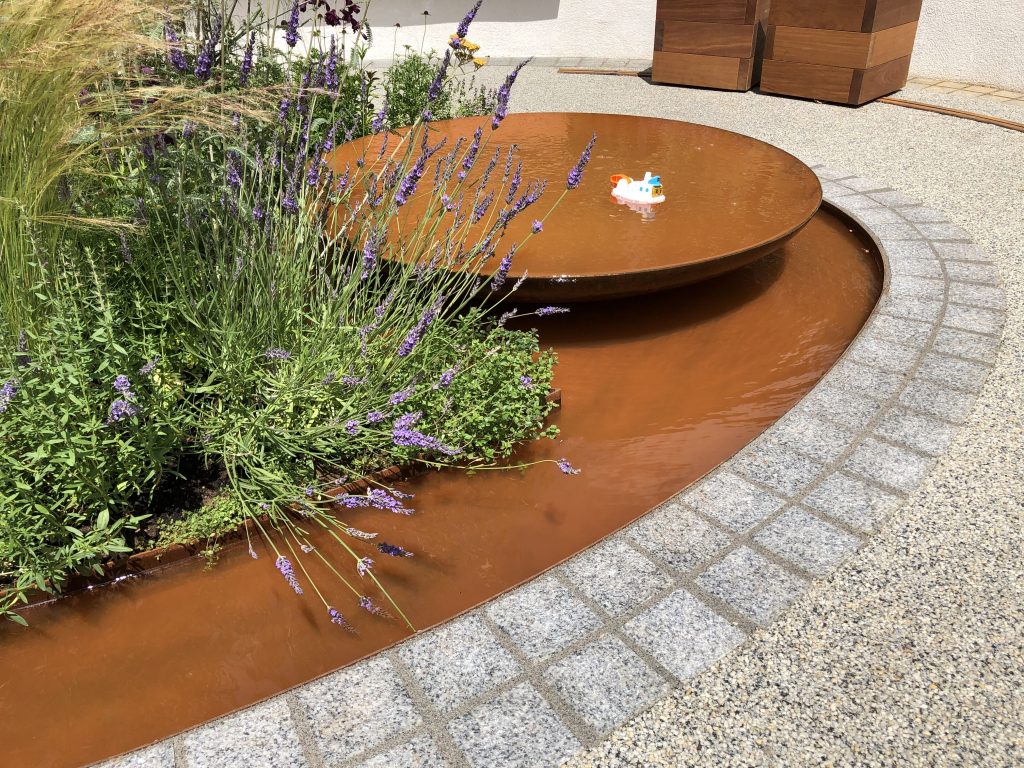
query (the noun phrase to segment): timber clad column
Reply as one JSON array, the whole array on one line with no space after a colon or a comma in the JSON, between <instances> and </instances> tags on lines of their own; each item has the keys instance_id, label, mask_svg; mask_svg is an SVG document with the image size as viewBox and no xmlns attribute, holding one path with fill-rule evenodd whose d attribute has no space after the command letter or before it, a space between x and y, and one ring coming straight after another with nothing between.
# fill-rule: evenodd
<instances>
[{"instance_id":1,"label":"timber clad column","mask_svg":"<svg viewBox=\"0 0 1024 768\"><path fill-rule=\"evenodd\" d=\"M758 75L758 49L771 0L658 0L652 75L653 82L743 91L749 90Z\"/></svg>"},{"instance_id":2,"label":"timber clad column","mask_svg":"<svg viewBox=\"0 0 1024 768\"><path fill-rule=\"evenodd\" d=\"M761 81L761 91L811 99L859 105L901 89L906 83L923 0L772 0Z\"/></svg>"}]
</instances>

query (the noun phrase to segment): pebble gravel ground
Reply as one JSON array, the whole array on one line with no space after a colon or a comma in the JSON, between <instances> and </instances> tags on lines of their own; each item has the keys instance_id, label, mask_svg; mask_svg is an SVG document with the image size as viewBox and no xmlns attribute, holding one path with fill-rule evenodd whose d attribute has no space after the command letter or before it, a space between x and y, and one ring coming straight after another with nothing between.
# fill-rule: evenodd
<instances>
[{"instance_id":1,"label":"pebble gravel ground","mask_svg":"<svg viewBox=\"0 0 1024 768\"><path fill-rule=\"evenodd\" d=\"M958 119L878 103L858 109L767 96L654 86L640 78L561 75L551 68L529 67L522 72L513 100L513 111L593 111L656 116L709 124L768 140L802 158L883 182L942 212L973 235L997 263L1007 294L1008 318L998 362L964 428L929 477L862 550L828 578L815 584L772 624L757 631L744 646L612 734L603 743L569 761L569 766L904 766L1020 766L1024 758L1024 426L1024 134ZM485 77L496 82L507 70L495 66Z\"/></svg>"}]
</instances>

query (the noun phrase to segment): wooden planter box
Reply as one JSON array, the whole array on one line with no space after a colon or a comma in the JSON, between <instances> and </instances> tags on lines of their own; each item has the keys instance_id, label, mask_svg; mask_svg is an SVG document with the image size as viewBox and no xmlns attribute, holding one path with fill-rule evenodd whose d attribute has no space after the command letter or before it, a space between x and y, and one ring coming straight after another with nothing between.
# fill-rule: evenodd
<instances>
[{"instance_id":1,"label":"wooden planter box","mask_svg":"<svg viewBox=\"0 0 1024 768\"><path fill-rule=\"evenodd\" d=\"M652 78L653 82L744 91L749 89L758 76L757 54L768 12L770 0L658 0Z\"/></svg>"},{"instance_id":2,"label":"wooden planter box","mask_svg":"<svg viewBox=\"0 0 1024 768\"><path fill-rule=\"evenodd\" d=\"M760 90L767 92L856 105L862 104L898 90L906 84L922 0L773 0L770 12Z\"/></svg>"}]
</instances>

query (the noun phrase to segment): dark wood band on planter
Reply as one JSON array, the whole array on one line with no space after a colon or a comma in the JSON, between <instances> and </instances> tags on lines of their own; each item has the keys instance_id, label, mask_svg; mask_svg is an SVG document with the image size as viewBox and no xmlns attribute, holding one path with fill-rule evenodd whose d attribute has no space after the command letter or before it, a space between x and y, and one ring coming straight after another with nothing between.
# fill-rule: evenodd
<instances>
[{"instance_id":1,"label":"dark wood band on planter","mask_svg":"<svg viewBox=\"0 0 1024 768\"><path fill-rule=\"evenodd\" d=\"M748 90L756 81L758 73L758 51L769 9L769 0L659 0L657 7L652 77L653 82L743 91Z\"/></svg>"}]
</instances>

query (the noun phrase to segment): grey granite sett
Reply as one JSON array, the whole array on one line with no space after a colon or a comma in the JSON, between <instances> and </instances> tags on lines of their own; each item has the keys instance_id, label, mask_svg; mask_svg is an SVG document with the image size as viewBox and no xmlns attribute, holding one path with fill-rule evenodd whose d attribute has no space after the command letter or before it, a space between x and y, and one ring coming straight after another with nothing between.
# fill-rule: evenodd
<instances>
[{"instance_id":1,"label":"grey granite sett","mask_svg":"<svg viewBox=\"0 0 1024 768\"><path fill-rule=\"evenodd\" d=\"M772 437L781 445L809 456L819 461L827 462L836 458L850 446L855 438L855 434L836 424L822 420L806 409L797 409L787 416L772 429Z\"/></svg>"},{"instance_id":2,"label":"grey granite sett","mask_svg":"<svg viewBox=\"0 0 1024 768\"><path fill-rule=\"evenodd\" d=\"M870 197L882 204L888 207L896 208L915 207L920 205L920 201L913 198L902 192L896 191L870 192Z\"/></svg>"},{"instance_id":3,"label":"grey granite sett","mask_svg":"<svg viewBox=\"0 0 1024 768\"><path fill-rule=\"evenodd\" d=\"M956 432L956 426L919 413L912 412L904 408L893 408L885 414L875 428L876 433L890 441L903 444L922 452L936 456L941 455L950 444Z\"/></svg>"},{"instance_id":4,"label":"grey granite sett","mask_svg":"<svg viewBox=\"0 0 1024 768\"><path fill-rule=\"evenodd\" d=\"M910 319L930 323L935 322L941 315L944 303L940 300L931 300L908 296L892 296L885 303L882 311L886 314L894 317Z\"/></svg>"},{"instance_id":5,"label":"grey granite sett","mask_svg":"<svg viewBox=\"0 0 1024 768\"><path fill-rule=\"evenodd\" d=\"M911 224L906 222L875 225L871 227L873 233L882 241L883 245L890 240L920 240L922 236L918 229Z\"/></svg>"},{"instance_id":6,"label":"grey granite sett","mask_svg":"<svg viewBox=\"0 0 1024 768\"><path fill-rule=\"evenodd\" d=\"M624 632L659 661L665 668L682 680L688 679L716 661L745 640L745 634L685 590L679 589L625 625Z\"/></svg>"},{"instance_id":7,"label":"grey granite sett","mask_svg":"<svg viewBox=\"0 0 1024 768\"><path fill-rule=\"evenodd\" d=\"M639 546L656 556L673 570L684 572L689 571L702 562L709 559L726 547L731 541L730 536L697 516L694 511L680 503L673 501L646 515L627 529L626 534Z\"/></svg>"},{"instance_id":8,"label":"grey granite sett","mask_svg":"<svg viewBox=\"0 0 1024 768\"><path fill-rule=\"evenodd\" d=\"M536 661L545 659L601 625L601 620L593 611L553 577L549 575L537 579L493 602L486 609L487 614L516 645L525 654Z\"/></svg>"},{"instance_id":9,"label":"grey granite sett","mask_svg":"<svg viewBox=\"0 0 1024 768\"><path fill-rule=\"evenodd\" d=\"M1005 319L1004 313L999 311L956 305L948 305L943 324L957 329L979 333L996 334L1000 332Z\"/></svg>"},{"instance_id":10,"label":"grey granite sett","mask_svg":"<svg viewBox=\"0 0 1024 768\"><path fill-rule=\"evenodd\" d=\"M838 471L830 475L803 500L805 504L817 511L831 516L858 530L869 532L876 532L886 517L897 507L901 500L900 496L870 484L863 480Z\"/></svg>"},{"instance_id":11,"label":"grey granite sett","mask_svg":"<svg viewBox=\"0 0 1024 768\"><path fill-rule=\"evenodd\" d=\"M358 764L357 768L445 768L449 765L439 752L434 741L429 735L421 734L398 746Z\"/></svg>"},{"instance_id":12,"label":"grey granite sett","mask_svg":"<svg viewBox=\"0 0 1024 768\"><path fill-rule=\"evenodd\" d=\"M831 572L840 562L859 547L860 542L858 538L800 509L794 508L786 511L754 536L756 542L780 556L817 576L824 576Z\"/></svg>"},{"instance_id":13,"label":"grey granite sett","mask_svg":"<svg viewBox=\"0 0 1024 768\"><path fill-rule=\"evenodd\" d=\"M922 206L913 206L900 209L900 214L908 220L914 223L942 223L948 221L948 217L944 214L938 211Z\"/></svg>"},{"instance_id":14,"label":"grey granite sett","mask_svg":"<svg viewBox=\"0 0 1024 768\"><path fill-rule=\"evenodd\" d=\"M316 747L327 762L334 762L352 758L376 746L386 739L420 725L422 720L390 660L383 656L378 656L338 671L297 689L295 695L307 715Z\"/></svg>"},{"instance_id":15,"label":"grey granite sett","mask_svg":"<svg viewBox=\"0 0 1024 768\"><path fill-rule=\"evenodd\" d=\"M946 290L946 283L942 279L909 275L895 275L890 279L889 288L891 295L898 297L921 298L936 301L940 301L945 298Z\"/></svg>"},{"instance_id":16,"label":"grey granite sett","mask_svg":"<svg viewBox=\"0 0 1024 768\"><path fill-rule=\"evenodd\" d=\"M945 223L917 223L916 227L927 239L939 241L944 240L954 241L965 240L970 236L959 226L947 222Z\"/></svg>"},{"instance_id":17,"label":"grey granite sett","mask_svg":"<svg viewBox=\"0 0 1024 768\"><path fill-rule=\"evenodd\" d=\"M923 359L919 368L919 373L922 377L935 380L953 388L971 392L975 392L980 389L989 372L989 367L981 364L935 353L931 353Z\"/></svg>"},{"instance_id":18,"label":"grey granite sett","mask_svg":"<svg viewBox=\"0 0 1024 768\"><path fill-rule=\"evenodd\" d=\"M853 212L859 215L861 211L876 209L883 207L877 201L865 195L858 193L831 199L840 204L843 209ZM846 180L841 183L845 184Z\"/></svg>"},{"instance_id":19,"label":"grey granite sett","mask_svg":"<svg viewBox=\"0 0 1024 768\"><path fill-rule=\"evenodd\" d=\"M887 400L899 389L903 382L903 376L859 363L853 360L843 360L835 366L828 375L830 380L843 387L874 399Z\"/></svg>"},{"instance_id":20,"label":"grey granite sett","mask_svg":"<svg viewBox=\"0 0 1024 768\"><path fill-rule=\"evenodd\" d=\"M948 301L957 304L963 304L997 310L1003 310L1006 306L1005 292L999 286L972 283L952 282L948 284Z\"/></svg>"},{"instance_id":21,"label":"grey granite sett","mask_svg":"<svg viewBox=\"0 0 1024 768\"><path fill-rule=\"evenodd\" d=\"M962 423L973 405L975 398L973 394L954 390L936 382L916 376L899 396L899 404L954 423Z\"/></svg>"},{"instance_id":22,"label":"grey granite sett","mask_svg":"<svg viewBox=\"0 0 1024 768\"><path fill-rule=\"evenodd\" d=\"M174 768L175 761L173 745L170 741L165 741L155 745L103 763L96 768Z\"/></svg>"},{"instance_id":23,"label":"grey granite sett","mask_svg":"<svg viewBox=\"0 0 1024 768\"><path fill-rule=\"evenodd\" d=\"M558 764L581 749L582 745L560 720L548 702L529 683L523 683L448 723L448 729L457 746L462 749L469 763L477 768L541 768Z\"/></svg>"},{"instance_id":24,"label":"grey granite sett","mask_svg":"<svg viewBox=\"0 0 1024 768\"><path fill-rule=\"evenodd\" d=\"M895 317L878 312L872 319L866 331L869 336L880 339L893 341L914 347L924 347L930 339L934 328L931 323L912 319Z\"/></svg>"},{"instance_id":25,"label":"grey granite sett","mask_svg":"<svg viewBox=\"0 0 1024 768\"><path fill-rule=\"evenodd\" d=\"M895 241L886 245L886 250L890 258L890 265L895 271L902 262L910 260L929 260L938 263L938 258L930 243L923 241Z\"/></svg>"},{"instance_id":26,"label":"grey granite sett","mask_svg":"<svg viewBox=\"0 0 1024 768\"><path fill-rule=\"evenodd\" d=\"M847 188L861 193L878 192L890 189L885 185L872 179L856 176L844 178L840 183ZM875 195L871 195L876 198L876 202L880 202Z\"/></svg>"},{"instance_id":27,"label":"grey granite sett","mask_svg":"<svg viewBox=\"0 0 1024 768\"><path fill-rule=\"evenodd\" d=\"M784 506L784 500L773 494L759 488L746 480L731 472L721 472L702 481L696 486L685 492L683 499L695 509L720 521L734 530L745 531Z\"/></svg>"},{"instance_id":28,"label":"grey granite sett","mask_svg":"<svg viewBox=\"0 0 1024 768\"><path fill-rule=\"evenodd\" d=\"M554 689L573 710L598 733L604 733L661 698L668 691L668 684L617 637L605 636L563 659L546 670L544 676Z\"/></svg>"},{"instance_id":29,"label":"grey granite sett","mask_svg":"<svg viewBox=\"0 0 1024 768\"><path fill-rule=\"evenodd\" d=\"M933 246L937 254L944 259L948 259L960 261L977 261L988 262L989 258L987 253L975 243L967 242L935 242Z\"/></svg>"},{"instance_id":30,"label":"grey granite sett","mask_svg":"<svg viewBox=\"0 0 1024 768\"><path fill-rule=\"evenodd\" d=\"M873 336L865 336L858 339L850 348L849 354L852 359L887 370L900 373L904 373L912 367L921 353L920 350L889 340L880 339Z\"/></svg>"},{"instance_id":31,"label":"grey granite sett","mask_svg":"<svg viewBox=\"0 0 1024 768\"><path fill-rule=\"evenodd\" d=\"M633 608L669 586L673 579L628 544L624 537L615 537L574 558L561 569L562 573L582 592L613 616L617 616Z\"/></svg>"},{"instance_id":32,"label":"grey granite sett","mask_svg":"<svg viewBox=\"0 0 1024 768\"><path fill-rule=\"evenodd\" d=\"M737 471L784 494L792 496L800 492L814 480L823 469L824 465L781 445L762 438L744 450L732 460L731 465Z\"/></svg>"},{"instance_id":33,"label":"grey granite sett","mask_svg":"<svg viewBox=\"0 0 1024 768\"><path fill-rule=\"evenodd\" d=\"M844 469L864 476L882 484L907 492L917 487L934 464L934 459L923 456L901 447L881 442L872 438L868 438L860 444L844 465Z\"/></svg>"},{"instance_id":34,"label":"grey granite sett","mask_svg":"<svg viewBox=\"0 0 1024 768\"><path fill-rule=\"evenodd\" d=\"M190 768L237 768L240 764L250 768L305 768L308 764L302 750L285 697L277 697L189 732L183 738L183 749Z\"/></svg>"},{"instance_id":35,"label":"grey granite sett","mask_svg":"<svg viewBox=\"0 0 1024 768\"><path fill-rule=\"evenodd\" d=\"M401 659L409 668L433 704L443 711L448 711L474 696L481 695L521 673L521 667L502 646L479 616L469 615L444 625L403 645L398 652Z\"/></svg>"},{"instance_id":36,"label":"grey granite sett","mask_svg":"<svg viewBox=\"0 0 1024 768\"><path fill-rule=\"evenodd\" d=\"M840 180L855 178L854 174L844 170L840 170L821 165L813 168L816 175L821 179L833 181L842 181Z\"/></svg>"},{"instance_id":37,"label":"grey granite sett","mask_svg":"<svg viewBox=\"0 0 1024 768\"><path fill-rule=\"evenodd\" d=\"M822 418L852 430L860 430L867 426L878 413L882 406L880 402L843 388L833 381L827 380L820 384L800 403L800 407L816 414Z\"/></svg>"},{"instance_id":38,"label":"grey granite sett","mask_svg":"<svg viewBox=\"0 0 1024 768\"><path fill-rule=\"evenodd\" d=\"M850 194L850 190L849 189L831 181L823 180L821 182L823 198L828 199L835 199ZM872 210L885 210L880 208Z\"/></svg>"},{"instance_id":39,"label":"grey granite sett","mask_svg":"<svg viewBox=\"0 0 1024 768\"><path fill-rule=\"evenodd\" d=\"M862 211L858 214L858 218L865 224L872 227L884 224L899 223L906 223L906 221L901 215L890 209L882 207Z\"/></svg>"},{"instance_id":40,"label":"grey granite sett","mask_svg":"<svg viewBox=\"0 0 1024 768\"><path fill-rule=\"evenodd\" d=\"M999 339L992 336L981 335L964 331L942 327L935 338L934 350L947 354L989 363L995 360L999 347Z\"/></svg>"},{"instance_id":41,"label":"grey granite sett","mask_svg":"<svg viewBox=\"0 0 1024 768\"><path fill-rule=\"evenodd\" d=\"M974 261L945 261L945 269L950 279L954 280L999 285L999 273L997 268L992 264Z\"/></svg>"},{"instance_id":42,"label":"grey granite sett","mask_svg":"<svg viewBox=\"0 0 1024 768\"><path fill-rule=\"evenodd\" d=\"M905 275L929 278L943 278L944 274L941 261L935 257L893 260L890 271L893 276Z\"/></svg>"},{"instance_id":43,"label":"grey granite sett","mask_svg":"<svg viewBox=\"0 0 1024 768\"><path fill-rule=\"evenodd\" d=\"M802 592L806 586L806 582L747 547L740 547L710 567L698 577L697 583L708 592L758 623L767 623Z\"/></svg>"}]
</instances>

